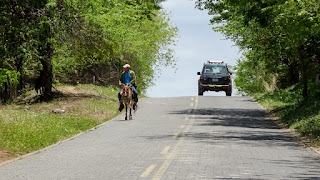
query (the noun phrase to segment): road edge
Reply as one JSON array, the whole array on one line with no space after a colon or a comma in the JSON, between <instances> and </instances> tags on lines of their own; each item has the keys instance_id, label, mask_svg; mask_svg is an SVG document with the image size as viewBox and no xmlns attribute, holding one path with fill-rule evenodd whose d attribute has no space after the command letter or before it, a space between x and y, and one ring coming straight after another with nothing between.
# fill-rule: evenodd
<instances>
[{"instance_id":1,"label":"road edge","mask_svg":"<svg viewBox=\"0 0 320 180\"><path fill-rule=\"evenodd\" d=\"M301 146L310 150L320 156L320 150L319 150L315 147L311 146L310 143L307 142L309 141L299 135L296 130L292 129L289 128L285 126L280 122L280 118L278 117L274 114L263 107L259 102L255 101L253 97L247 96L256 103L261 109L267 113L268 117L269 117L275 121L279 127L280 127L284 130L288 131L291 135L293 135L296 140L300 146Z\"/></svg>"}]
</instances>

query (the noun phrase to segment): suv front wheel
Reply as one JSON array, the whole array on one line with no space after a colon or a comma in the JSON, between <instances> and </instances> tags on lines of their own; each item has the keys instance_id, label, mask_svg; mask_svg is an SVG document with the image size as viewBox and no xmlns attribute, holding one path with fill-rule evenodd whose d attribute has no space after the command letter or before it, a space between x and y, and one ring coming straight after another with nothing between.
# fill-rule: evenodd
<instances>
[{"instance_id":1,"label":"suv front wheel","mask_svg":"<svg viewBox=\"0 0 320 180\"><path fill-rule=\"evenodd\" d=\"M203 92L205 92L199 88L198 89L198 94L199 96L203 96Z\"/></svg>"},{"instance_id":2,"label":"suv front wheel","mask_svg":"<svg viewBox=\"0 0 320 180\"><path fill-rule=\"evenodd\" d=\"M226 91L226 96L231 96L232 92L231 89L230 91Z\"/></svg>"}]
</instances>

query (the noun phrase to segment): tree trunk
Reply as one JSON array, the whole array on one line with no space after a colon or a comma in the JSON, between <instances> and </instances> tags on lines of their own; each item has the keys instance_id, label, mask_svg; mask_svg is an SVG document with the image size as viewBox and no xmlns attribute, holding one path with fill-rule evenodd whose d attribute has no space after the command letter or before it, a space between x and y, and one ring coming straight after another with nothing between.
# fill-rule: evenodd
<instances>
[{"instance_id":1,"label":"tree trunk","mask_svg":"<svg viewBox=\"0 0 320 180\"><path fill-rule=\"evenodd\" d=\"M299 67L299 65L296 65L290 64L288 67L289 72L290 76L290 85L293 85L299 82L299 72L298 74L297 70Z\"/></svg>"},{"instance_id":2,"label":"tree trunk","mask_svg":"<svg viewBox=\"0 0 320 180\"><path fill-rule=\"evenodd\" d=\"M305 100L308 96L308 85L307 78L306 67L304 58L303 53L303 47L300 47L298 51L299 55L299 59L301 70L302 75L301 79L302 77L303 89L303 98L305 98Z\"/></svg>"},{"instance_id":3,"label":"tree trunk","mask_svg":"<svg viewBox=\"0 0 320 180\"><path fill-rule=\"evenodd\" d=\"M50 101L52 98L52 84L53 80L52 63L52 58L54 50L53 46L52 45L48 43L47 46L47 50L44 55L43 53L43 58L41 61L41 63L43 67L43 73L39 76L43 76L44 77L40 77L44 90L42 100L45 101Z\"/></svg>"},{"instance_id":4,"label":"tree trunk","mask_svg":"<svg viewBox=\"0 0 320 180\"><path fill-rule=\"evenodd\" d=\"M3 102L6 103L7 103L8 99L8 83L6 83L8 82L4 83L4 91Z\"/></svg>"},{"instance_id":5,"label":"tree trunk","mask_svg":"<svg viewBox=\"0 0 320 180\"><path fill-rule=\"evenodd\" d=\"M22 68L23 64L23 60L20 56L20 58L16 60L16 71L20 73L19 82L18 86L17 87L17 94L19 95L21 94L21 90L22 90L24 85L23 80L23 66Z\"/></svg>"},{"instance_id":6,"label":"tree trunk","mask_svg":"<svg viewBox=\"0 0 320 180\"><path fill-rule=\"evenodd\" d=\"M282 56L280 56L280 60L285 64L287 65L289 73L289 85L294 85L299 82L299 72L297 72L297 70L299 67L299 63L295 63L297 62L291 60L286 57Z\"/></svg>"}]
</instances>

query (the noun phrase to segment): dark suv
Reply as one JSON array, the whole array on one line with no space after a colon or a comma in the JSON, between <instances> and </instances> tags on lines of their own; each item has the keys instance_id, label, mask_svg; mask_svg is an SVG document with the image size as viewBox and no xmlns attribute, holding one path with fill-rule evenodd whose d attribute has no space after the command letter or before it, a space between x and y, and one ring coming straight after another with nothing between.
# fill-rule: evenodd
<instances>
[{"instance_id":1,"label":"dark suv","mask_svg":"<svg viewBox=\"0 0 320 180\"><path fill-rule=\"evenodd\" d=\"M226 96L231 96L232 92L232 84L231 77L232 73L230 73L228 69L227 64L222 61L209 61L206 63L204 63L203 68L201 74L200 72L196 73L201 76L200 77L198 81L198 96L202 96L204 91L214 91L218 92L220 91L224 91L226 92Z\"/></svg>"}]
</instances>

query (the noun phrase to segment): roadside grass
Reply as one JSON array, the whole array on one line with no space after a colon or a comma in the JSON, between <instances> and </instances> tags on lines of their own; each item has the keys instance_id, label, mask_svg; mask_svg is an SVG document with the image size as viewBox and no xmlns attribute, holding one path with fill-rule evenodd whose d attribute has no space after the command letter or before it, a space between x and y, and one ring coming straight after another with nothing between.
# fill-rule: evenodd
<instances>
[{"instance_id":1,"label":"roadside grass","mask_svg":"<svg viewBox=\"0 0 320 180\"><path fill-rule=\"evenodd\" d=\"M54 100L47 103L22 104L12 104L5 106L0 106L0 150L11 155L22 155L48 146L94 127L113 118L119 114L117 110L118 105L117 96L117 89L102 87L91 85L83 85L71 86L65 85L57 88L61 90L58 97ZM63 113L55 112L55 109L60 109L64 111Z\"/></svg>"},{"instance_id":2,"label":"roadside grass","mask_svg":"<svg viewBox=\"0 0 320 180\"><path fill-rule=\"evenodd\" d=\"M310 82L309 87L309 96L306 100L302 98L302 86L299 84L287 89L271 93L267 93L259 94L254 95L254 99L257 101L268 110L272 112L275 115L280 118L281 122L288 127L296 130L301 136L308 137L311 143L315 146L320 146L320 86Z\"/></svg>"}]
</instances>

